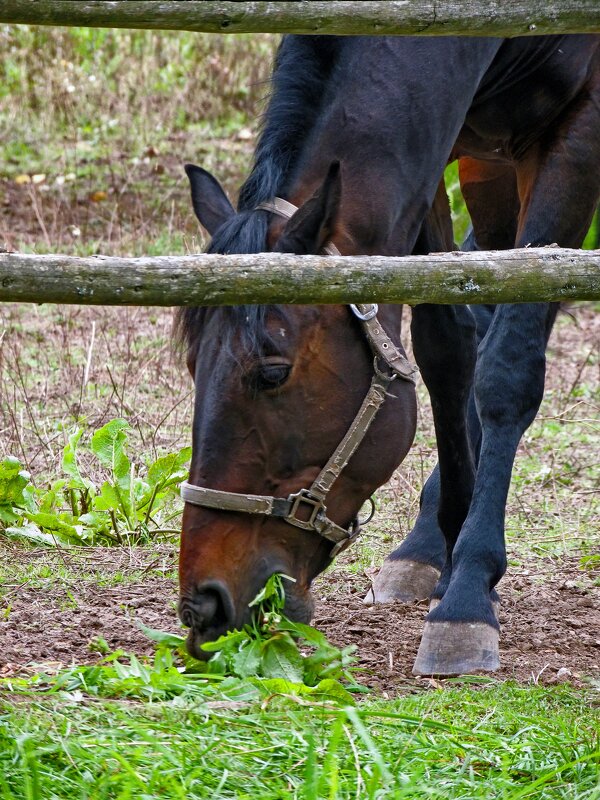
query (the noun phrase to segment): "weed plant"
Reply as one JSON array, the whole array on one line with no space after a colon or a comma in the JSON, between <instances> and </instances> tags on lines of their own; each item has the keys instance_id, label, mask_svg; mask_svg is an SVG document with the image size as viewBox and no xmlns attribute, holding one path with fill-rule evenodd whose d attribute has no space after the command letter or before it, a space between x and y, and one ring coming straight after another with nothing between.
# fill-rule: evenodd
<instances>
[{"instance_id":1,"label":"weed plant","mask_svg":"<svg viewBox=\"0 0 600 800\"><path fill-rule=\"evenodd\" d=\"M82 474L78 462L78 447L84 429L78 428L70 435L63 451L62 466L63 477L52 482L49 488L35 488L28 473L15 457L0 462L0 526L4 526L7 534L45 544L78 545L142 544L160 535L180 533L177 529L165 528L169 508L180 482L187 474L187 464L191 456L191 447L182 448L179 452L159 457L148 466L144 477L137 472L126 451L128 424L124 419L114 419L96 431L91 438L90 450L106 475L100 486Z\"/></svg>"}]
</instances>

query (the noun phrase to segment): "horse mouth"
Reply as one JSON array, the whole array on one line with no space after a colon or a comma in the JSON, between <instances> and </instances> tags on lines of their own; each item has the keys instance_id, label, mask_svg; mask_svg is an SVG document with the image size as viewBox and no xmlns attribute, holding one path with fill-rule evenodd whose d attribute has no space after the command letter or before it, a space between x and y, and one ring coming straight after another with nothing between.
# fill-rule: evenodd
<instances>
[{"instance_id":1,"label":"horse mouth","mask_svg":"<svg viewBox=\"0 0 600 800\"><path fill-rule=\"evenodd\" d=\"M211 637L210 632L201 633L192 628L188 632L186 643L186 648L189 654L198 661L207 662L214 654L214 652L209 652L201 648L201 645L206 642L212 641L216 636Z\"/></svg>"},{"instance_id":2,"label":"horse mouth","mask_svg":"<svg viewBox=\"0 0 600 800\"><path fill-rule=\"evenodd\" d=\"M292 621L307 624L311 622L314 612L314 600L309 589L301 593L293 590L286 593L285 602L283 613Z\"/></svg>"},{"instance_id":3,"label":"horse mouth","mask_svg":"<svg viewBox=\"0 0 600 800\"><path fill-rule=\"evenodd\" d=\"M195 627L191 627L188 632L186 643L186 648L189 654L198 661L207 662L215 654L215 650L206 651L201 645L214 641L229 631L212 628L201 630ZM308 624L312 619L314 608L314 602L311 594L308 590L302 593L289 591L286 595L283 614L292 621ZM252 617L251 609L248 609L237 622L237 629L241 629L251 621Z\"/></svg>"}]
</instances>

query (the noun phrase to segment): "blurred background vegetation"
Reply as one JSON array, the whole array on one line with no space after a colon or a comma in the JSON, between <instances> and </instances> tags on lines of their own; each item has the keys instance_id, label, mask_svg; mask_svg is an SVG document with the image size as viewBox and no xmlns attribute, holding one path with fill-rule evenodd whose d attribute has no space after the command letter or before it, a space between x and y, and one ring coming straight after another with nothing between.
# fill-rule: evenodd
<instances>
[{"instance_id":1,"label":"blurred background vegetation","mask_svg":"<svg viewBox=\"0 0 600 800\"><path fill-rule=\"evenodd\" d=\"M25 250L134 255L183 252L199 248L197 223L190 212L187 183L182 166L189 159L215 171L233 196L249 165L257 123L269 90L268 81L278 37L265 35L227 37L174 32L156 32L78 28L50 28L0 25L0 246Z\"/></svg>"},{"instance_id":2,"label":"blurred background vegetation","mask_svg":"<svg viewBox=\"0 0 600 800\"><path fill-rule=\"evenodd\" d=\"M191 212L182 164L190 160L216 173L233 198L249 167L256 132L269 90L268 79L279 37L269 34L226 36L194 33L16 26L0 25L0 245L8 249L130 255L179 253L202 248L198 226ZM456 165L449 166L446 177L456 229L456 240L461 242L469 223L458 185ZM597 239L592 232L587 245Z\"/></svg>"}]
</instances>

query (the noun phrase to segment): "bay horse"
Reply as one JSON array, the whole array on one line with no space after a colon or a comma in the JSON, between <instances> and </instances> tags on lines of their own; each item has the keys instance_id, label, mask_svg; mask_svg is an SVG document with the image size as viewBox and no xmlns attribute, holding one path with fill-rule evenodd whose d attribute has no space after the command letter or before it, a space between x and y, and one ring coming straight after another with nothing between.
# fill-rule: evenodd
<instances>
[{"instance_id":1,"label":"bay horse","mask_svg":"<svg viewBox=\"0 0 600 800\"><path fill-rule=\"evenodd\" d=\"M516 39L464 38L286 36L281 42L272 77L273 88L250 171L235 211L215 178L199 167L187 166L195 214L213 237L208 251L222 253L283 252L400 255L452 249L451 223L442 181L445 164L458 158L461 187L472 221L471 248L490 249L548 245L580 247L600 196L600 36L558 35ZM350 309L338 306L206 308L181 310L178 321L196 388L190 480L182 491L185 501L180 557L180 617L190 628L188 648L201 657L200 643L248 620L248 603L268 575L280 570L295 579L288 593L286 613L299 620L309 619L311 580L331 562L332 544L317 528L337 530L338 542L354 539L360 506L402 460L414 435L414 393L407 369L383 391L390 395L326 495L313 491L362 403L374 373L393 379L393 368L372 346L361 318L372 314L378 329L401 358L400 309L389 306ZM543 396L546 345L557 311L556 304L531 303L473 307L424 304L413 307L411 328L415 358L431 397L438 449L438 464L424 486L415 528L385 562L374 583L371 601L432 597L413 672L444 675L496 669L500 663L496 584L507 569L503 518L513 462L520 437L533 420Z\"/></svg>"}]
</instances>

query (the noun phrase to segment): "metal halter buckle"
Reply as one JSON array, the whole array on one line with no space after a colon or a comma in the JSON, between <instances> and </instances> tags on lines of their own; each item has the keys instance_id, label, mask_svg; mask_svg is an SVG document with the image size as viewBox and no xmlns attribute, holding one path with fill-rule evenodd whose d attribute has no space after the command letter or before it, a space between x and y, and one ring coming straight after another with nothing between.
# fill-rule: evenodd
<instances>
[{"instance_id":1,"label":"metal halter buckle","mask_svg":"<svg viewBox=\"0 0 600 800\"><path fill-rule=\"evenodd\" d=\"M377 315L378 311L378 304L374 303L371 306L370 310L363 313L358 308L355 304L350 304L350 307L357 318L362 321L368 321L372 319Z\"/></svg>"},{"instance_id":2,"label":"metal halter buckle","mask_svg":"<svg viewBox=\"0 0 600 800\"><path fill-rule=\"evenodd\" d=\"M312 496L309 489L304 488L297 493L290 494L288 498L292 503L289 513L285 518L286 521L296 526L306 530L318 530L316 523L321 513L325 511L325 507L323 501ZM308 519L304 520L298 517L297 512L303 503L310 508L310 515Z\"/></svg>"},{"instance_id":3,"label":"metal halter buckle","mask_svg":"<svg viewBox=\"0 0 600 800\"><path fill-rule=\"evenodd\" d=\"M361 525L357 518L353 523L351 528L348 532L348 537L334 544L329 556L332 560L340 553L347 549L351 545L361 532Z\"/></svg>"}]
</instances>

